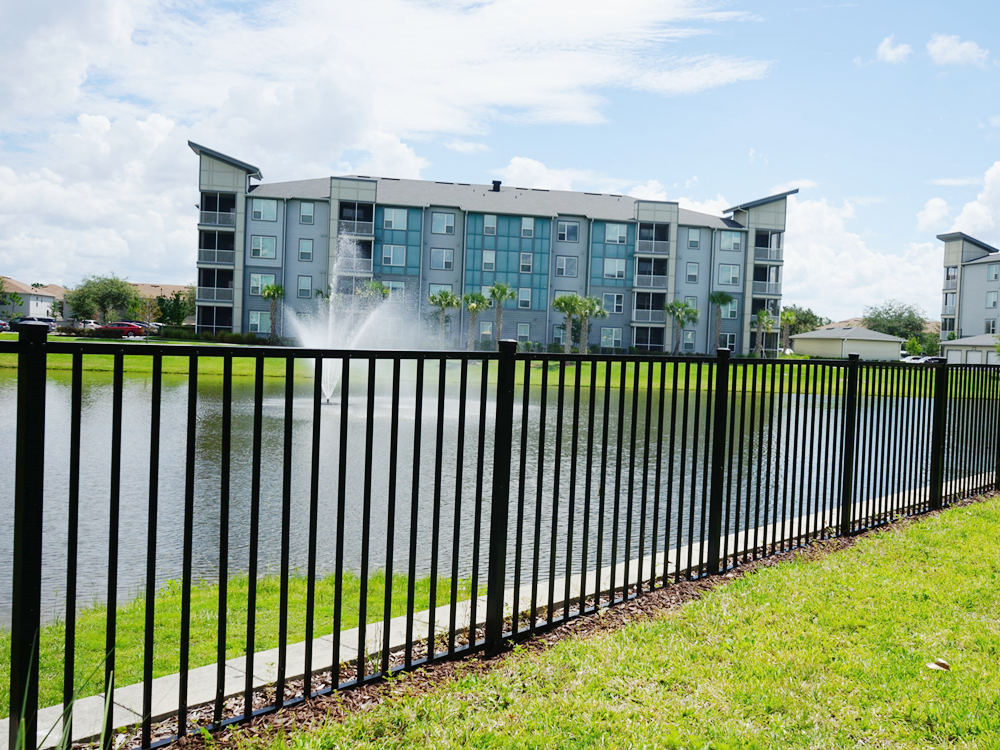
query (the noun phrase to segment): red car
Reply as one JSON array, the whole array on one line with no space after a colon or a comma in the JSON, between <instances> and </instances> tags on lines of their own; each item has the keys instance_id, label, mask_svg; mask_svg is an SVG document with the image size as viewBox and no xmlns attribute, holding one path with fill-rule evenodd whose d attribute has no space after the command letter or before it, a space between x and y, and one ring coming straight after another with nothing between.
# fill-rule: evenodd
<instances>
[{"instance_id":1,"label":"red car","mask_svg":"<svg viewBox=\"0 0 1000 750\"><path fill-rule=\"evenodd\" d=\"M101 327L100 330L112 335L131 338L137 336L142 336L145 332L142 327L133 323L123 322L116 322Z\"/></svg>"}]
</instances>

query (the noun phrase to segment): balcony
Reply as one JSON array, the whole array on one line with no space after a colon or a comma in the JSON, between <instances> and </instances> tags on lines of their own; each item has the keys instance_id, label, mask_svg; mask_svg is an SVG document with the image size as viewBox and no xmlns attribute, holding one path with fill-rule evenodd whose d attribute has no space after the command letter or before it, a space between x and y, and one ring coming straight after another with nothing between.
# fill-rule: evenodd
<instances>
[{"instance_id":1,"label":"balcony","mask_svg":"<svg viewBox=\"0 0 1000 750\"><path fill-rule=\"evenodd\" d=\"M235 211L229 212L200 211L200 224L204 225L236 227L236 215Z\"/></svg>"},{"instance_id":2,"label":"balcony","mask_svg":"<svg viewBox=\"0 0 1000 750\"><path fill-rule=\"evenodd\" d=\"M338 258L335 267L335 272L350 273L372 273L373 267L373 262L371 258Z\"/></svg>"},{"instance_id":3,"label":"balcony","mask_svg":"<svg viewBox=\"0 0 1000 750\"><path fill-rule=\"evenodd\" d=\"M660 255L664 256L669 255L669 241L655 240L645 240L641 239L637 241L636 252Z\"/></svg>"},{"instance_id":4,"label":"balcony","mask_svg":"<svg viewBox=\"0 0 1000 750\"><path fill-rule=\"evenodd\" d=\"M200 285L197 289L197 301L233 302L233 288L201 287Z\"/></svg>"},{"instance_id":5,"label":"balcony","mask_svg":"<svg viewBox=\"0 0 1000 750\"><path fill-rule=\"evenodd\" d=\"M235 261L235 251L223 250L200 249L199 252L198 262L203 263L225 264L232 265Z\"/></svg>"},{"instance_id":6,"label":"balcony","mask_svg":"<svg viewBox=\"0 0 1000 750\"><path fill-rule=\"evenodd\" d=\"M753 281L753 294L772 295L781 295L781 282L757 281Z\"/></svg>"},{"instance_id":7,"label":"balcony","mask_svg":"<svg viewBox=\"0 0 1000 750\"><path fill-rule=\"evenodd\" d=\"M957 289L957 279L946 279L943 283L943 290L953 290Z\"/></svg>"},{"instance_id":8,"label":"balcony","mask_svg":"<svg viewBox=\"0 0 1000 750\"><path fill-rule=\"evenodd\" d=\"M637 288L666 288L668 284L668 277L664 275L635 274L633 286Z\"/></svg>"},{"instance_id":9,"label":"balcony","mask_svg":"<svg viewBox=\"0 0 1000 750\"><path fill-rule=\"evenodd\" d=\"M664 323L666 316L664 310L646 309L634 309L632 312L632 321L638 323Z\"/></svg>"},{"instance_id":10,"label":"balcony","mask_svg":"<svg viewBox=\"0 0 1000 750\"><path fill-rule=\"evenodd\" d=\"M754 247L754 254L755 260L782 262L783 260L783 250L779 248L761 247Z\"/></svg>"},{"instance_id":11,"label":"balcony","mask_svg":"<svg viewBox=\"0 0 1000 750\"><path fill-rule=\"evenodd\" d=\"M338 220L338 233L341 234L370 237L374 236L374 222L368 221Z\"/></svg>"},{"instance_id":12,"label":"balcony","mask_svg":"<svg viewBox=\"0 0 1000 750\"><path fill-rule=\"evenodd\" d=\"M942 315L951 316L955 315L956 311L956 305L944 305L942 308Z\"/></svg>"}]
</instances>

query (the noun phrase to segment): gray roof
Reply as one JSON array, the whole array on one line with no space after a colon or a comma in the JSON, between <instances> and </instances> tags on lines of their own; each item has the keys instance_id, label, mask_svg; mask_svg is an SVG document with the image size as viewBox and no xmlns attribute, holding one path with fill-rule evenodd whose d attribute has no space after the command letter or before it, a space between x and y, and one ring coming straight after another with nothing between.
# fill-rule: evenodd
<instances>
[{"instance_id":1,"label":"gray roof","mask_svg":"<svg viewBox=\"0 0 1000 750\"><path fill-rule=\"evenodd\" d=\"M995 347L998 338L992 334L982 334L976 336L966 337L954 340L940 342L942 347L949 346L988 347L991 348Z\"/></svg>"},{"instance_id":2,"label":"gray roof","mask_svg":"<svg viewBox=\"0 0 1000 750\"><path fill-rule=\"evenodd\" d=\"M789 338L794 339L824 339L847 340L855 340L904 342L905 339L884 334L860 327L847 327L843 328L828 328L795 335Z\"/></svg>"},{"instance_id":3,"label":"gray roof","mask_svg":"<svg viewBox=\"0 0 1000 750\"><path fill-rule=\"evenodd\" d=\"M799 189L796 188L790 191L770 196L745 203L729 208L725 209L723 213L730 213L739 210L745 210L776 201L798 193Z\"/></svg>"},{"instance_id":4,"label":"gray roof","mask_svg":"<svg viewBox=\"0 0 1000 750\"><path fill-rule=\"evenodd\" d=\"M257 167L231 157L188 140L189 147L199 156L203 154L245 171L251 176L262 180L261 172Z\"/></svg>"},{"instance_id":5,"label":"gray roof","mask_svg":"<svg viewBox=\"0 0 1000 750\"><path fill-rule=\"evenodd\" d=\"M488 185L352 176L356 179L372 180L377 183L377 201L382 205L455 207L470 212L541 216L565 215L617 221L634 221L636 198L622 195L501 186L497 193ZM251 188L254 196L284 199L296 198L321 200L330 199L330 178L314 179L256 185ZM731 219L679 208L679 224L722 229L744 227Z\"/></svg>"},{"instance_id":6,"label":"gray roof","mask_svg":"<svg viewBox=\"0 0 1000 750\"><path fill-rule=\"evenodd\" d=\"M995 253L1000 252L1000 250L989 245L962 232L954 232L937 235L937 239L945 242L960 239L970 243L990 253Z\"/></svg>"},{"instance_id":7,"label":"gray roof","mask_svg":"<svg viewBox=\"0 0 1000 750\"><path fill-rule=\"evenodd\" d=\"M960 262L962 265L987 264L996 264L1000 259L994 254L990 254L973 260Z\"/></svg>"}]
</instances>

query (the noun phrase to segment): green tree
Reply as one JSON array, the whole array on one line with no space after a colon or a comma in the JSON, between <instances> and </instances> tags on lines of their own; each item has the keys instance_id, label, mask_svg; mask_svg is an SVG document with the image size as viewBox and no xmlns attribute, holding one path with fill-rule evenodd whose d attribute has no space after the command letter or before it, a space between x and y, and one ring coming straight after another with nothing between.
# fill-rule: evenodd
<instances>
[{"instance_id":1,"label":"green tree","mask_svg":"<svg viewBox=\"0 0 1000 750\"><path fill-rule=\"evenodd\" d=\"M553 309L557 312L565 315L564 332L564 354L570 354L572 347L572 324L574 316L582 311L583 300L576 293L562 295L554 299L552 305Z\"/></svg>"},{"instance_id":2,"label":"green tree","mask_svg":"<svg viewBox=\"0 0 1000 750\"><path fill-rule=\"evenodd\" d=\"M717 350L721 331L722 317L722 308L735 300L730 293L723 291L718 291L709 294L709 302L715 306L714 329L714 341Z\"/></svg>"},{"instance_id":3,"label":"green tree","mask_svg":"<svg viewBox=\"0 0 1000 750\"><path fill-rule=\"evenodd\" d=\"M782 334L782 353L791 347L789 347L790 342L791 328L795 325L797 318L796 311L788 307L784 307L780 314L780 322Z\"/></svg>"},{"instance_id":4,"label":"green tree","mask_svg":"<svg viewBox=\"0 0 1000 750\"><path fill-rule=\"evenodd\" d=\"M923 354L927 356L939 356L940 352L940 340L939 333L927 332L921 335L921 342Z\"/></svg>"},{"instance_id":5,"label":"green tree","mask_svg":"<svg viewBox=\"0 0 1000 750\"><path fill-rule=\"evenodd\" d=\"M354 296L361 301L366 309L372 309L379 303L389 296L390 290L380 282L372 279L369 279L362 283L355 291Z\"/></svg>"},{"instance_id":6,"label":"green tree","mask_svg":"<svg viewBox=\"0 0 1000 750\"><path fill-rule=\"evenodd\" d=\"M133 303L138 296L136 289L124 279L112 275L107 277L99 276L87 276L72 290L66 293L65 300L76 318L98 318L107 323L113 318L118 319Z\"/></svg>"},{"instance_id":7,"label":"green tree","mask_svg":"<svg viewBox=\"0 0 1000 750\"><path fill-rule=\"evenodd\" d=\"M664 310L667 315L673 319L675 332L673 352L675 354L679 353L681 345L681 335L684 325L696 323L700 314L697 309L684 300L676 300L665 305Z\"/></svg>"},{"instance_id":8,"label":"green tree","mask_svg":"<svg viewBox=\"0 0 1000 750\"><path fill-rule=\"evenodd\" d=\"M767 334L772 333L774 326L774 320L769 311L765 308L761 308L757 313L755 318L756 328L756 340L754 349L754 353L757 358L762 358L764 355L764 342Z\"/></svg>"},{"instance_id":9,"label":"green tree","mask_svg":"<svg viewBox=\"0 0 1000 750\"><path fill-rule=\"evenodd\" d=\"M501 338L502 332L503 302L511 301L517 298L518 294L512 287L505 283L501 282L497 282L488 289L489 295L493 301L495 306L495 324L496 328L495 339L495 346L498 351Z\"/></svg>"},{"instance_id":10,"label":"green tree","mask_svg":"<svg viewBox=\"0 0 1000 750\"><path fill-rule=\"evenodd\" d=\"M479 314L485 311L489 306L489 299L481 293L477 292L466 293L462 298L462 302L469 313L469 328L467 348L470 352L474 349L475 341L475 325Z\"/></svg>"},{"instance_id":11,"label":"green tree","mask_svg":"<svg viewBox=\"0 0 1000 750\"><path fill-rule=\"evenodd\" d=\"M589 329L590 319L602 319L608 317L608 313L603 307L602 301L597 296L589 296L582 299L580 309L577 314L580 324L580 349L582 353L587 353L589 346Z\"/></svg>"},{"instance_id":12,"label":"green tree","mask_svg":"<svg viewBox=\"0 0 1000 750\"><path fill-rule=\"evenodd\" d=\"M278 303L284 296L283 285L267 284L261 291L261 296L269 302L270 308L270 326L269 339L270 343L275 344L280 341L278 333Z\"/></svg>"},{"instance_id":13,"label":"green tree","mask_svg":"<svg viewBox=\"0 0 1000 750\"><path fill-rule=\"evenodd\" d=\"M881 305L865 307L862 325L870 330L905 339L913 337L920 337L923 332L925 324L923 310L917 306L900 302L895 300L889 300Z\"/></svg>"},{"instance_id":14,"label":"green tree","mask_svg":"<svg viewBox=\"0 0 1000 750\"><path fill-rule=\"evenodd\" d=\"M921 354L923 349L921 341L915 336L907 340L904 345L904 349L909 356L917 356Z\"/></svg>"},{"instance_id":15,"label":"green tree","mask_svg":"<svg viewBox=\"0 0 1000 750\"><path fill-rule=\"evenodd\" d=\"M832 322L829 318L825 318L814 313L811 309L794 305L786 305L783 310L791 312L795 315L795 320L790 327L789 332L789 336L812 331L817 329Z\"/></svg>"},{"instance_id":16,"label":"green tree","mask_svg":"<svg viewBox=\"0 0 1000 750\"><path fill-rule=\"evenodd\" d=\"M161 295L156 298L156 304L159 309L159 320L166 325L178 326L182 325L186 319L195 313L195 306L192 293L193 287L186 292L176 290L169 298Z\"/></svg>"},{"instance_id":17,"label":"green tree","mask_svg":"<svg viewBox=\"0 0 1000 750\"><path fill-rule=\"evenodd\" d=\"M460 299L450 291L444 290L429 296L428 300L431 305L439 309L439 349L444 350L444 340L447 317L447 310L460 307L461 303Z\"/></svg>"}]
</instances>

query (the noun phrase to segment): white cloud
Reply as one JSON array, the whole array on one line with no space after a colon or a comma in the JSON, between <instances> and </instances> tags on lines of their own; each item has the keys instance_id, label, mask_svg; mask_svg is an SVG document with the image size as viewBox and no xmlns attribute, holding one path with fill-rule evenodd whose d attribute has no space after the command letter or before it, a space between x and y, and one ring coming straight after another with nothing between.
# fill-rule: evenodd
<instances>
[{"instance_id":1,"label":"white cloud","mask_svg":"<svg viewBox=\"0 0 1000 750\"><path fill-rule=\"evenodd\" d=\"M973 41L961 41L960 37L956 35L934 34L927 44L927 49L934 63L938 65L976 65L985 67L989 53L988 50L982 49Z\"/></svg>"},{"instance_id":2,"label":"white cloud","mask_svg":"<svg viewBox=\"0 0 1000 750\"><path fill-rule=\"evenodd\" d=\"M444 143L445 148L463 154L470 154L489 151L490 147L486 144L481 142L476 142L459 139L455 139Z\"/></svg>"},{"instance_id":3,"label":"white cloud","mask_svg":"<svg viewBox=\"0 0 1000 750\"><path fill-rule=\"evenodd\" d=\"M879 61L895 64L904 62L913 51L909 44L893 45L894 36L891 35L882 40L877 49L877 57Z\"/></svg>"},{"instance_id":4,"label":"white cloud","mask_svg":"<svg viewBox=\"0 0 1000 750\"><path fill-rule=\"evenodd\" d=\"M985 173L982 190L974 201L966 203L952 225L952 231L961 231L991 244L1000 244L1000 161L996 161Z\"/></svg>"},{"instance_id":5,"label":"white cloud","mask_svg":"<svg viewBox=\"0 0 1000 750\"><path fill-rule=\"evenodd\" d=\"M798 179L776 185L771 188L769 192L775 194L786 192L797 189L801 190L815 188L820 185L814 181L807 179Z\"/></svg>"},{"instance_id":6,"label":"white cloud","mask_svg":"<svg viewBox=\"0 0 1000 750\"><path fill-rule=\"evenodd\" d=\"M666 189L658 180L651 179L644 183L636 186L628 191L628 195L641 200L658 201L669 201L670 199L667 194Z\"/></svg>"},{"instance_id":7,"label":"white cloud","mask_svg":"<svg viewBox=\"0 0 1000 750\"><path fill-rule=\"evenodd\" d=\"M918 231L936 231L948 218L951 214L952 210L946 201L940 198L931 198L926 203L923 210L916 214Z\"/></svg>"},{"instance_id":8,"label":"white cloud","mask_svg":"<svg viewBox=\"0 0 1000 750\"><path fill-rule=\"evenodd\" d=\"M858 234L849 230L848 225L854 218L854 205L846 200L841 206L829 205L826 199L804 200L792 195L788 201L783 297L787 303L804 305L837 321L862 314L864 307L893 299L915 304L932 313L940 290L941 255L934 243L910 243L899 252L873 248Z\"/></svg>"},{"instance_id":9,"label":"white cloud","mask_svg":"<svg viewBox=\"0 0 1000 750\"><path fill-rule=\"evenodd\" d=\"M720 194L714 198L710 198L703 201L697 201L684 197L677 198L677 200L681 208L717 216L721 215L725 209L733 206L730 202Z\"/></svg>"},{"instance_id":10,"label":"white cloud","mask_svg":"<svg viewBox=\"0 0 1000 750\"><path fill-rule=\"evenodd\" d=\"M541 162L527 157L513 157L507 166L499 171L504 183L511 186L557 190L573 190L576 183L583 182L591 184L599 178L591 172L571 168L565 169L550 168Z\"/></svg>"},{"instance_id":11,"label":"white cloud","mask_svg":"<svg viewBox=\"0 0 1000 750\"><path fill-rule=\"evenodd\" d=\"M958 187L982 184L983 181L981 177L967 177L965 178L941 178L928 180L929 184L940 186Z\"/></svg>"}]
</instances>

